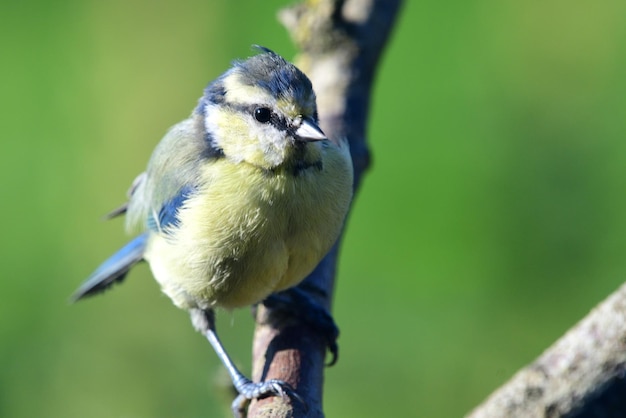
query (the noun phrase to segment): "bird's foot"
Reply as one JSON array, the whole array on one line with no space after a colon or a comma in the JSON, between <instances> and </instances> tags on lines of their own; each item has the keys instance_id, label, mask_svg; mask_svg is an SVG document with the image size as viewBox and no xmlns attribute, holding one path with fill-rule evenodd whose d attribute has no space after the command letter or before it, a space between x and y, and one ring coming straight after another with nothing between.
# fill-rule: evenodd
<instances>
[{"instance_id":1,"label":"bird's foot","mask_svg":"<svg viewBox=\"0 0 626 418\"><path fill-rule=\"evenodd\" d=\"M339 334L339 329L330 313L311 296L307 290L299 286L277 293L273 294L264 300L263 304L267 307L282 314L294 317L312 328L318 333L324 337L329 351L331 355L331 359L326 366L332 366L337 362L339 351L337 341Z\"/></svg>"},{"instance_id":2,"label":"bird's foot","mask_svg":"<svg viewBox=\"0 0 626 418\"><path fill-rule=\"evenodd\" d=\"M247 404L253 399L258 399L273 395L283 397L287 396L298 401L304 406L306 406L304 401L292 388L289 384L281 380L273 379L257 383L247 379L238 381L235 385L235 389L240 393L231 404L233 413L236 418L244 418Z\"/></svg>"}]
</instances>

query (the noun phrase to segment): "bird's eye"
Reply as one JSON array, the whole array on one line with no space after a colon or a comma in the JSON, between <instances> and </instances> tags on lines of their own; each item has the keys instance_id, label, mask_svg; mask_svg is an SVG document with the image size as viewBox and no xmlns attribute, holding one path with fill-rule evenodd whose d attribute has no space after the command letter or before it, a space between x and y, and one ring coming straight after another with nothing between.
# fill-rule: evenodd
<instances>
[{"instance_id":1,"label":"bird's eye","mask_svg":"<svg viewBox=\"0 0 626 418\"><path fill-rule=\"evenodd\" d=\"M266 123L270 121L271 117L271 111L269 108L265 107L259 107L254 110L254 116L256 120L262 123Z\"/></svg>"}]
</instances>

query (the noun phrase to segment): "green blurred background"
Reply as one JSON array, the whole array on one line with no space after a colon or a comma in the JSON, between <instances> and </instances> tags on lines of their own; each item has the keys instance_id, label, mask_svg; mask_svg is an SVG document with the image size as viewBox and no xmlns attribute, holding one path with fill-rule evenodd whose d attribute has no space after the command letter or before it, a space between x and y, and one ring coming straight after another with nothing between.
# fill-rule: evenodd
<instances>
[{"instance_id":1,"label":"green blurred background","mask_svg":"<svg viewBox=\"0 0 626 418\"><path fill-rule=\"evenodd\" d=\"M326 372L325 409L328 417L459 417L470 410L521 367L533 359L624 280L626 271L626 3L620 0L467 1L447 2L408 0L378 72L369 130L374 162L355 203L343 248L334 312L342 330L340 363ZM224 374L209 346L192 328L186 315L161 295L146 266L135 269L125 284L102 296L71 306L67 298L96 265L125 242L121 221L102 222L99 217L123 201L128 184L145 166L151 150L169 126L188 116L206 83L223 71L233 58L250 56L250 44L263 44L291 58L296 52L274 14L283 3L255 1L36 1L0 3L0 176L2 199L0 310L0 417L208 417L225 413L223 397L214 387ZM222 339L248 373L252 324L248 309L219 315Z\"/></svg>"}]
</instances>

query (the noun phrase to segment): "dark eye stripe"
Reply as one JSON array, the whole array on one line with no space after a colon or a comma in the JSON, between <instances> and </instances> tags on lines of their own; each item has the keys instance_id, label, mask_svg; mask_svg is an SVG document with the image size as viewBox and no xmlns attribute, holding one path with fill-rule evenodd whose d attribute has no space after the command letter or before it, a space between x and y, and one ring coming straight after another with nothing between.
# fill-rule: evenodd
<instances>
[{"instance_id":1,"label":"dark eye stripe","mask_svg":"<svg viewBox=\"0 0 626 418\"><path fill-rule=\"evenodd\" d=\"M230 107L234 111L248 114L254 117L258 121L262 123L269 123L277 129L281 131L286 131L289 126L287 119L281 115L271 111L271 107L261 104L249 105L223 104ZM268 121L264 122L259 121L256 115L257 109L263 109L263 108L267 109L270 113L270 117Z\"/></svg>"}]
</instances>

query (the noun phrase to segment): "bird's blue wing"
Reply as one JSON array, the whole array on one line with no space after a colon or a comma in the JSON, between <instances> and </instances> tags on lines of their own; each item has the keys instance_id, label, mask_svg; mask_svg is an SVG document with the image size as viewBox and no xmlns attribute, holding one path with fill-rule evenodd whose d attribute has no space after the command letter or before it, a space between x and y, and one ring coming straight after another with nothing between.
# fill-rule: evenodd
<instances>
[{"instance_id":1,"label":"bird's blue wing","mask_svg":"<svg viewBox=\"0 0 626 418\"><path fill-rule=\"evenodd\" d=\"M98 267L94 273L79 287L72 297L72 301L76 301L84 297L104 291L116 282L122 281L131 268L137 263L143 260L143 256L147 243L148 234L144 233L136 237Z\"/></svg>"},{"instance_id":2,"label":"bird's blue wing","mask_svg":"<svg viewBox=\"0 0 626 418\"><path fill-rule=\"evenodd\" d=\"M195 186L188 185L182 187L174 196L163 204L156 216L153 214L148 217L147 224L148 228L153 231L166 233L170 230L179 226L178 211L184 204L189 197L194 194L196 190Z\"/></svg>"},{"instance_id":3,"label":"bird's blue wing","mask_svg":"<svg viewBox=\"0 0 626 418\"><path fill-rule=\"evenodd\" d=\"M190 118L172 127L156 147L149 161L146 173L133 189L126 214L127 220L127 229L131 231L143 230L147 229L160 234L178 227L178 213L185 202L197 189L202 182L202 167L223 156L212 144L212 137L205 131L203 115L195 111Z\"/></svg>"},{"instance_id":4,"label":"bird's blue wing","mask_svg":"<svg viewBox=\"0 0 626 418\"><path fill-rule=\"evenodd\" d=\"M146 172L139 175L133 183L128 193L129 202L112 211L107 218L125 214L127 218L127 230L143 232L102 264L77 290L72 299L77 300L85 296L98 293L108 288L114 283L123 280L131 267L142 260L150 234L169 233L179 226L178 213L189 197L196 192L200 173L199 167L206 162L223 156L220 150L213 147L211 139L204 127L203 115L195 111L193 116L171 128L156 148L151 158Z\"/></svg>"}]
</instances>

